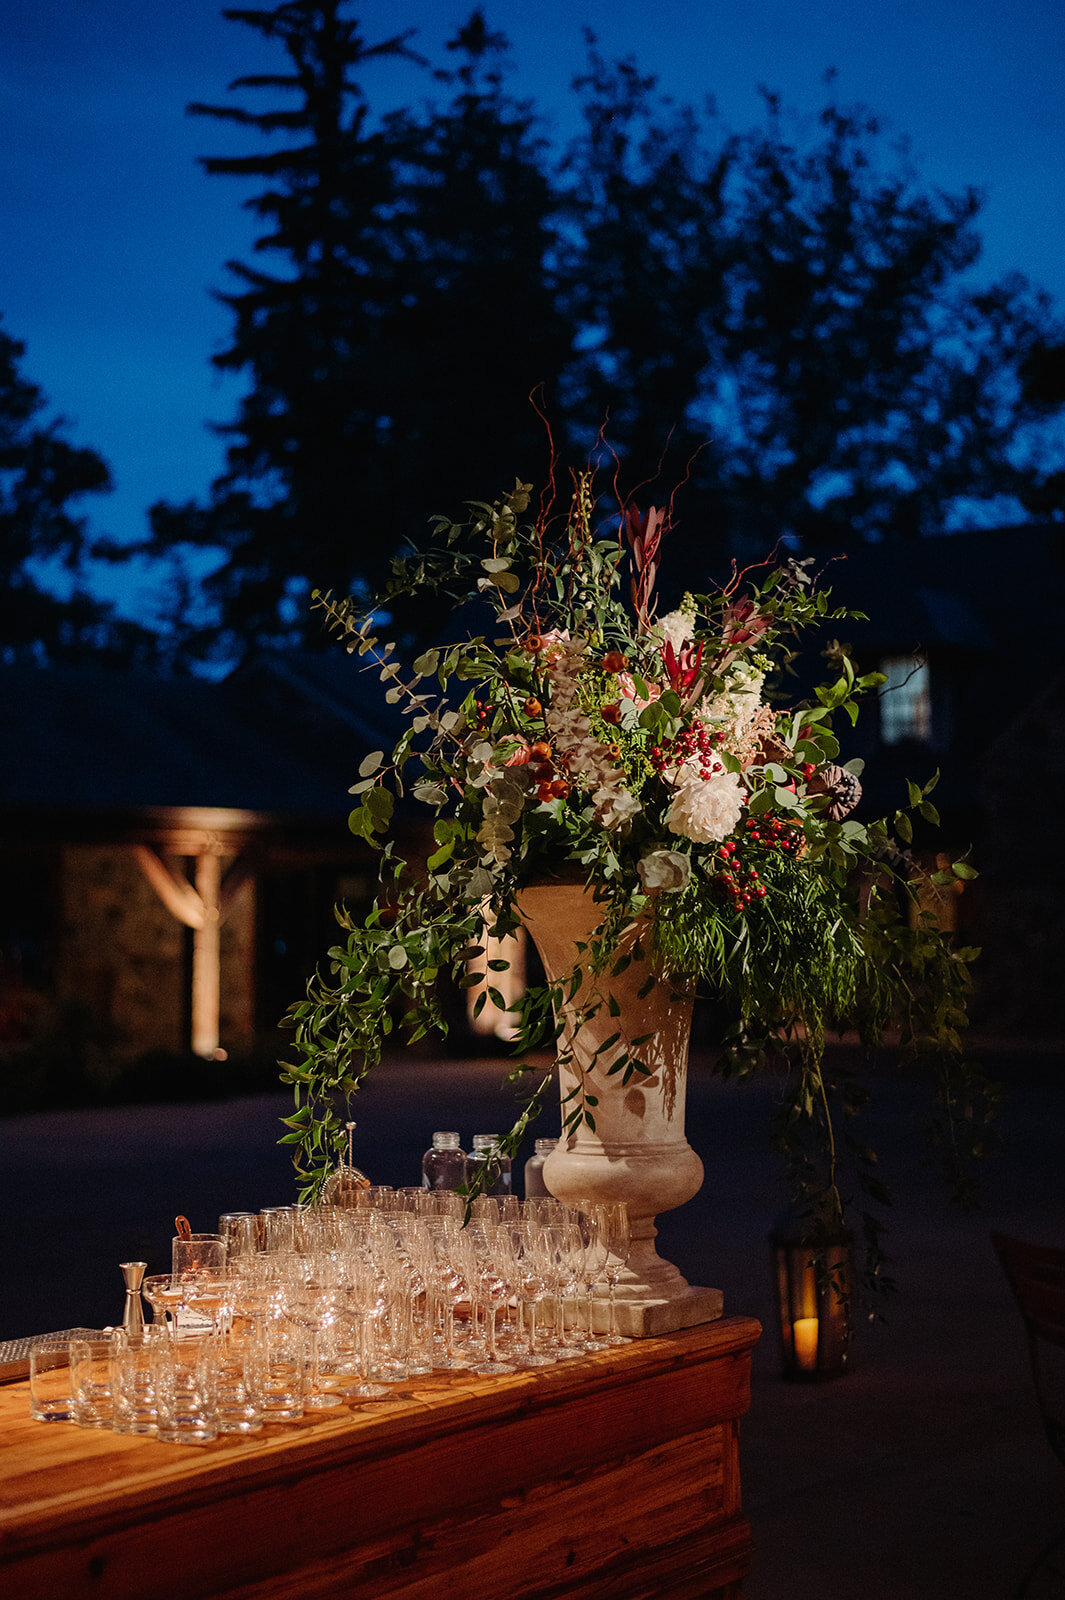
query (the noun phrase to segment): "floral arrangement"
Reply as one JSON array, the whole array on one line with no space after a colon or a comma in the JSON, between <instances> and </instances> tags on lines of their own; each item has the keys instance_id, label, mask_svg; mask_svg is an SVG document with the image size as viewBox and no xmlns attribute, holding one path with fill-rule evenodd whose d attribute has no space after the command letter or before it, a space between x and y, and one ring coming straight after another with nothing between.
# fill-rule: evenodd
<instances>
[{"instance_id":1,"label":"floral arrangement","mask_svg":"<svg viewBox=\"0 0 1065 1600\"><path fill-rule=\"evenodd\" d=\"M344 1102L376 1061L394 1028L410 1041L445 1028L440 975L467 986L470 950L483 955L486 929L504 936L520 924L515 902L523 886L558 873L579 873L601 898L604 918L581 959L608 979L622 929L643 916L657 968L673 984L717 996L729 1018L717 1071L744 1072L781 1061L791 1070L779 1125L796 1187L838 1215L842 1206L833 1100L854 1111L861 1085L826 1077L825 1033L850 1027L871 1044L897 1028L903 1049L930 1053L937 1065L942 1137L955 1148L970 1097L960 1052L971 951L956 950L918 905L911 812L935 825L934 777L888 820L858 820L861 761L843 759L834 725L854 723L861 700L884 681L877 673L858 674L845 647L829 642L830 680L789 704L788 687L803 636L853 615L833 607L805 561L790 559L747 570L659 615L655 584L671 528L672 507L624 510L599 523L592 474L578 474L562 509L551 485L535 508L525 484L494 504L472 502L467 520L437 519L430 549L397 563L385 604L424 591L466 607L478 632L424 652L408 667L352 602L316 595L334 633L381 680L387 700L407 714L396 749L371 753L361 764L351 829L382 848L381 893L363 923L338 910L345 937L288 1017L296 1046L283 1072L297 1103L287 1128L307 1194L318 1191L343 1140ZM559 985L530 985L522 1001L515 1055L556 1048ZM423 862L408 864L395 848L395 801L406 796L431 813L434 847ZM504 1147L513 1154L551 1078L542 1074ZM564 1132L594 1118L594 1095L578 1093L564 1110ZM847 1135L865 1190L880 1195L872 1154ZM964 859L935 873L939 886L976 875ZM613 1070L640 1074L639 1041L632 1041ZM490 980L479 1004L508 1005Z\"/></svg>"}]
</instances>

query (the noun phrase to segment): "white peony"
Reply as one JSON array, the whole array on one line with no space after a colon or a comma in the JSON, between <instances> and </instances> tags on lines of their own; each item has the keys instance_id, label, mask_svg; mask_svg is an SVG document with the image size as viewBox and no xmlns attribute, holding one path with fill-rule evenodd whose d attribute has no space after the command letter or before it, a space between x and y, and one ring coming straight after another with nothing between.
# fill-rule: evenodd
<instances>
[{"instance_id":1,"label":"white peony","mask_svg":"<svg viewBox=\"0 0 1065 1600\"><path fill-rule=\"evenodd\" d=\"M721 771L707 780L691 771L682 774L666 822L670 831L699 843L717 843L728 837L736 828L747 797L737 773Z\"/></svg>"}]
</instances>

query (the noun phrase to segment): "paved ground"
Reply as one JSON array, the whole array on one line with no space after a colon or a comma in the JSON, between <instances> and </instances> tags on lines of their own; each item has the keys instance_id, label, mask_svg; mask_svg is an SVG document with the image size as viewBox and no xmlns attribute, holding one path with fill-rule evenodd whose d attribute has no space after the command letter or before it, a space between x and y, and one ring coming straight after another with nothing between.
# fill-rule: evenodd
<instances>
[{"instance_id":1,"label":"paved ground","mask_svg":"<svg viewBox=\"0 0 1065 1600\"><path fill-rule=\"evenodd\" d=\"M889 1242L900 1292L886 1308L887 1321L863 1325L853 1373L835 1383L806 1387L780 1381L772 1326L767 1235L783 1199L766 1132L774 1095L771 1085L728 1086L694 1071L689 1100L689 1136L706 1164L706 1182L697 1200L662 1221L662 1250L694 1281L724 1288L727 1309L761 1317L767 1330L756 1352L753 1402L741 1445L745 1495L758 1550L744 1600L1007 1600L1035 1550L1065 1521L1065 1478L1042 1438L1031 1394L1020 1324L987 1240L990 1227L1051 1243L1065 1241L1065 1061L1048 1056L1006 1066L1016 1083L1002 1119L1003 1153L986 1170L984 1207L975 1217L958 1213L924 1162L916 1127L924 1092L909 1081L880 1081L872 1137L896 1190ZM174 1213L187 1213L195 1228L209 1228L220 1210L254 1208L292 1198L287 1157L275 1145L284 1098L271 1096L209 1105L37 1114L0 1121L0 1203L3 1207L0 1337L117 1319L123 1300L119 1261L143 1257L153 1270L167 1265ZM358 1162L382 1182L417 1182L421 1152L436 1127L456 1127L466 1136L506 1125L509 1104L494 1063L396 1063L385 1068L364 1095L358 1136ZM1061 1571L1034 1592L1034 1600L1065 1596Z\"/></svg>"}]
</instances>

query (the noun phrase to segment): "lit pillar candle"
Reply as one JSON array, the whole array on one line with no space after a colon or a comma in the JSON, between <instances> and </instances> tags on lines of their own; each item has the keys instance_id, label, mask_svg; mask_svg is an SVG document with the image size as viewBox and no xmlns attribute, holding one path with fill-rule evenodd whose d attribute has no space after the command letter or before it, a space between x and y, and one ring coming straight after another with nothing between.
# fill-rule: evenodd
<instances>
[{"instance_id":1,"label":"lit pillar candle","mask_svg":"<svg viewBox=\"0 0 1065 1600\"><path fill-rule=\"evenodd\" d=\"M797 1318L793 1325L793 1333L795 1356L798 1368L803 1371L816 1371L817 1367L819 1321L817 1317Z\"/></svg>"}]
</instances>

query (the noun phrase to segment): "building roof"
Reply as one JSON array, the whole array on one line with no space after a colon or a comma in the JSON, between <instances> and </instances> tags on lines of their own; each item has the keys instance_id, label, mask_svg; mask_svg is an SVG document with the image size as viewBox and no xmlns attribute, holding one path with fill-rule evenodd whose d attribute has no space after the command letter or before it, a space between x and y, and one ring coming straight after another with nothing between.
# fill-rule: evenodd
<instances>
[{"instance_id":1,"label":"building roof","mask_svg":"<svg viewBox=\"0 0 1065 1600\"><path fill-rule=\"evenodd\" d=\"M94 666L0 666L0 807L25 813L125 817L204 808L233 811L250 818L345 823L360 758L370 749L391 747L396 738L375 677L361 677L351 659L338 653L338 659L263 656L222 682L121 672Z\"/></svg>"}]
</instances>

